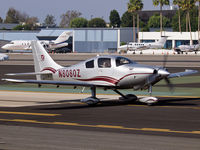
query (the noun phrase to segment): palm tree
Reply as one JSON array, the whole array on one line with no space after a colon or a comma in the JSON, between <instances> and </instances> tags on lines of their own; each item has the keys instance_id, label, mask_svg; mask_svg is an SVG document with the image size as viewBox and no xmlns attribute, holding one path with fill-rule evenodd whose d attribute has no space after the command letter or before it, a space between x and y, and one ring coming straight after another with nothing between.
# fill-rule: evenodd
<instances>
[{"instance_id":1,"label":"palm tree","mask_svg":"<svg viewBox=\"0 0 200 150\"><path fill-rule=\"evenodd\" d=\"M135 32L135 14L137 14L137 26L138 40L139 42L139 14L138 12L143 9L143 5L142 0L130 0L128 4L128 12L132 13L133 17L133 39L134 43L136 41Z\"/></svg>"},{"instance_id":2,"label":"palm tree","mask_svg":"<svg viewBox=\"0 0 200 150\"><path fill-rule=\"evenodd\" d=\"M160 5L160 27L161 37L162 35L163 28L162 25L163 27L162 22L162 7L165 5L169 5L169 0L151 0L153 1L153 5L156 6Z\"/></svg>"},{"instance_id":3,"label":"palm tree","mask_svg":"<svg viewBox=\"0 0 200 150\"><path fill-rule=\"evenodd\" d=\"M181 8L186 11L186 32L189 24L190 37L191 39L191 44L193 44L192 35L191 30L190 15L190 11L195 5L196 0L181 0Z\"/></svg>"},{"instance_id":4,"label":"palm tree","mask_svg":"<svg viewBox=\"0 0 200 150\"><path fill-rule=\"evenodd\" d=\"M181 0L173 0L173 5L177 5L178 7L178 14L179 28L179 32L182 33L181 28L181 19L180 14L181 4ZM199 1L200 1L200 0L199 0Z\"/></svg>"},{"instance_id":5,"label":"palm tree","mask_svg":"<svg viewBox=\"0 0 200 150\"><path fill-rule=\"evenodd\" d=\"M195 2L198 2L198 42L200 45L200 0L196 0Z\"/></svg>"}]
</instances>

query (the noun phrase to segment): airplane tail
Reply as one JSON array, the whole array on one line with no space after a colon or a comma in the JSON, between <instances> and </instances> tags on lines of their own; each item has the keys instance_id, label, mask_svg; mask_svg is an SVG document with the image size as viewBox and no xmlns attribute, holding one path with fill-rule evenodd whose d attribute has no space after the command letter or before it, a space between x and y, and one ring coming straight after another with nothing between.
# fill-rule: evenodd
<instances>
[{"instance_id":1,"label":"airplane tail","mask_svg":"<svg viewBox=\"0 0 200 150\"><path fill-rule=\"evenodd\" d=\"M167 40L168 36L162 36L158 42L155 43L158 43L156 44L163 45L164 48L164 45Z\"/></svg>"},{"instance_id":2,"label":"airplane tail","mask_svg":"<svg viewBox=\"0 0 200 150\"><path fill-rule=\"evenodd\" d=\"M50 57L50 56L46 51L42 45L41 45L39 41L31 41L32 50L34 62L34 66L35 72L48 72L52 74L52 73L56 73L57 70L63 67L59 65ZM37 75L37 80L41 80L41 75Z\"/></svg>"},{"instance_id":3,"label":"airplane tail","mask_svg":"<svg viewBox=\"0 0 200 150\"><path fill-rule=\"evenodd\" d=\"M71 32L67 31L69 32L66 31L62 33L55 41L55 43L59 43L64 42L68 40L71 35L72 37L72 32L70 31Z\"/></svg>"}]
</instances>

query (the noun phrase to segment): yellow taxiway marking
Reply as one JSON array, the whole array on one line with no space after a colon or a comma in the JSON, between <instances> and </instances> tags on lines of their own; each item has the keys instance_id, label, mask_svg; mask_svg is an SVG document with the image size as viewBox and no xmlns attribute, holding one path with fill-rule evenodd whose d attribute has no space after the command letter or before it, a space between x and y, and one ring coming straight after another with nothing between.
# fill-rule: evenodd
<instances>
[{"instance_id":1,"label":"yellow taxiway marking","mask_svg":"<svg viewBox=\"0 0 200 150\"><path fill-rule=\"evenodd\" d=\"M71 126L82 127L88 127L97 128L114 129L126 130L139 131L156 132L171 133L175 133L192 134L196 134L200 135L200 130L194 131L179 131L167 129L151 128L132 128L121 126L104 125L91 125L75 123L65 122L43 122L35 120L30 120L14 119L0 119L0 121L10 122L14 122L31 123L40 124L57 125Z\"/></svg>"},{"instance_id":2,"label":"yellow taxiway marking","mask_svg":"<svg viewBox=\"0 0 200 150\"><path fill-rule=\"evenodd\" d=\"M40 116L58 116L61 114L55 114L41 113L36 113L22 112L16 112L4 111L0 111L0 114L9 114L22 115L27 115Z\"/></svg>"}]
</instances>

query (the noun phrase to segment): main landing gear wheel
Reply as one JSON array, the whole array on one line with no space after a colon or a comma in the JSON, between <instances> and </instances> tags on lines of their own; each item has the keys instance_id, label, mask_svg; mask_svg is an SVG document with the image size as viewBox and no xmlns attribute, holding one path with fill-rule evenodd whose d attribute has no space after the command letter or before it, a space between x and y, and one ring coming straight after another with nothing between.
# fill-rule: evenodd
<instances>
[{"instance_id":1,"label":"main landing gear wheel","mask_svg":"<svg viewBox=\"0 0 200 150\"><path fill-rule=\"evenodd\" d=\"M88 97L88 98L83 99L80 101L89 105L89 106L93 106L97 105L97 104L100 100L97 98L92 97Z\"/></svg>"},{"instance_id":2,"label":"main landing gear wheel","mask_svg":"<svg viewBox=\"0 0 200 150\"><path fill-rule=\"evenodd\" d=\"M97 98L96 97L96 87L94 86L92 87L91 88L91 92L92 96L81 100L81 102L88 104L90 106L94 106L98 103L99 103L100 100Z\"/></svg>"}]
</instances>

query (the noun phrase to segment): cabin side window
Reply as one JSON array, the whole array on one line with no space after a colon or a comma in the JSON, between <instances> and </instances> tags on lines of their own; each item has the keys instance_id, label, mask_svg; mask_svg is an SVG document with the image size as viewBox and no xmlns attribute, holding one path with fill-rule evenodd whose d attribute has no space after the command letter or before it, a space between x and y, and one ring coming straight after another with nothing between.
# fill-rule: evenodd
<instances>
[{"instance_id":1,"label":"cabin side window","mask_svg":"<svg viewBox=\"0 0 200 150\"><path fill-rule=\"evenodd\" d=\"M99 58L98 61L98 67L101 68L110 68L111 66L111 59L109 58Z\"/></svg>"},{"instance_id":2,"label":"cabin side window","mask_svg":"<svg viewBox=\"0 0 200 150\"><path fill-rule=\"evenodd\" d=\"M86 68L94 68L94 60L92 60L87 62L86 62L85 66L86 64Z\"/></svg>"}]
</instances>

